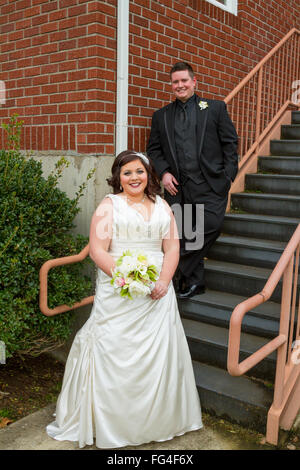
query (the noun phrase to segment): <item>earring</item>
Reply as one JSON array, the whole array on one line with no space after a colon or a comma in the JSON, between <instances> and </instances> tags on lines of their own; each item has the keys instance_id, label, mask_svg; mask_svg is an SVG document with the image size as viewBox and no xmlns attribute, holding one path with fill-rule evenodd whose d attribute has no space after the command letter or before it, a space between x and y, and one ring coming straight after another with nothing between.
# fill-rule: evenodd
<instances>
[{"instance_id":1,"label":"earring","mask_svg":"<svg viewBox=\"0 0 300 470\"><path fill-rule=\"evenodd\" d=\"M120 187L120 191L123 191L123 188L121 184Z\"/></svg>"}]
</instances>

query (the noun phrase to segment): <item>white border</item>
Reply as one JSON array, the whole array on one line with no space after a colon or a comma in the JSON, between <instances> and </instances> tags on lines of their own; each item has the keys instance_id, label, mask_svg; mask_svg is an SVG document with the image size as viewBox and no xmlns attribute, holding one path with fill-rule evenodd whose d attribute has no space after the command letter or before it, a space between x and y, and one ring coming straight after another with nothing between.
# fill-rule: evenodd
<instances>
[{"instance_id":1,"label":"white border","mask_svg":"<svg viewBox=\"0 0 300 470\"><path fill-rule=\"evenodd\" d=\"M224 5L216 0L205 0L212 4L220 8L233 14L237 16L237 0L226 0L226 5Z\"/></svg>"}]
</instances>

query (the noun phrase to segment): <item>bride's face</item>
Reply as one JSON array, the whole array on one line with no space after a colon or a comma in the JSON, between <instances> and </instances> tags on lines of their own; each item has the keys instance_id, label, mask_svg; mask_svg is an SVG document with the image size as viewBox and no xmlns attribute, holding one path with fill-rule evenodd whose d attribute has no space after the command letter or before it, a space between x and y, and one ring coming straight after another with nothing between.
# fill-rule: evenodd
<instances>
[{"instance_id":1,"label":"bride's face","mask_svg":"<svg viewBox=\"0 0 300 470\"><path fill-rule=\"evenodd\" d=\"M148 182L148 177L147 172L144 166L141 161L137 159L126 164L121 167L120 176L120 183L122 186L125 194L126 194L130 197L138 196L143 194Z\"/></svg>"}]
</instances>

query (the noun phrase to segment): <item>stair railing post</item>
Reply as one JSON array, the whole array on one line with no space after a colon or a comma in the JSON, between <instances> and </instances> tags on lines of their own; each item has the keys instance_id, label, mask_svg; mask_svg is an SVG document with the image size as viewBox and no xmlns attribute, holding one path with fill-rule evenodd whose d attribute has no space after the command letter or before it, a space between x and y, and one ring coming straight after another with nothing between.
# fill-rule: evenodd
<instances>
[{"instance_id":1,"label":"stair railing post","mask_svg":"<svg viewBox=\"0 0 300 470\"><path fill-rule=\"evenodd\" d=\"M300 77L300 43L300 34L298 34L298 38L296 50L296 54L297 59L296 64L296 77ZM300 109L300 98L298 98L298 102L297 104L299 111Z\"/></svg>"},{"instance_id":2,"label":"stair railing post","mask_svg":"<svg viewBox=\"0 0 300 470\"><path fill-rule=\"evenodd\" d=\"M283 278L282 295L279 335L284 335L288 338L290 318L290 312L292 288L293 276L293 258L292 256L284 272ZM278 349L277 358L276 374L274 388L274 398L273 405L275 409L279 409L282 403L284 391L285 371L287 356L287 340Z\"/></svg>"},{"instance_id":3,"label":"stair railing post","mask_svg":"<svg viewBox=\"0 0 300 470\"><path fill-rule=\"evenodd\" d=\"M258 147L258 142L260 134L261 122L261 118L262 110L261 110L262 92L263 71L264 66L262 66L259 70L258 74L257 95L257 99L256 106L257 104L256 115L256 126L255 139ZM258 148L255 150L258 151Z\"/></svg>"}]
</instances>

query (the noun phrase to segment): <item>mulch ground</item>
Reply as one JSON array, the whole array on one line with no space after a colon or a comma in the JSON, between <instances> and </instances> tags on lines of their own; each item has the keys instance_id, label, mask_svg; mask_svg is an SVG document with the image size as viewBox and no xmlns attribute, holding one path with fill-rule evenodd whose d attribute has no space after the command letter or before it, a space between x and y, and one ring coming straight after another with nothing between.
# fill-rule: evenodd
<instances>
[{"instance_id":1,"label":"mulch ground","mask_svg":"<svg viewBox=\"0 0 300 470\"><path fill-rule=\"evenodd\" d=\"M56 400L60 391L65 367L62 363L44 354L38 357L27 357L23 360L14 357L6 360L6 364L0 364L0 429L17 420L26 416L42 408L48 404Z\"/></svg>"},{"instance_id":2,"label":"mulch ground","mask_svg":"<svg viewBox=\"0 0 300 470\"><path fill-rule=\"evenodd\" d=\"M36 411L57 400L61 388L65 365L45 353L38 357L26 357L23 361L18 358L10 358L6 360L6 364L0 364L0 428L3 428L20 419ZM254 442L262 444L262 448L265 447L264 436L255 432L204 413L203 416L205 424L208 424L211 428L215 428L220 432L226 434L230 433L247 442ZM300 450L300 430L285 433L278 447L285 450Z\"/></svg>"}]
</instances>

